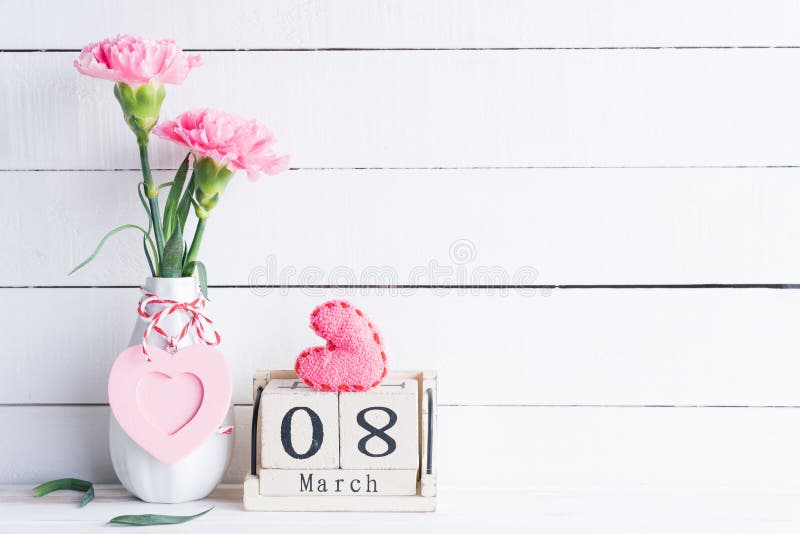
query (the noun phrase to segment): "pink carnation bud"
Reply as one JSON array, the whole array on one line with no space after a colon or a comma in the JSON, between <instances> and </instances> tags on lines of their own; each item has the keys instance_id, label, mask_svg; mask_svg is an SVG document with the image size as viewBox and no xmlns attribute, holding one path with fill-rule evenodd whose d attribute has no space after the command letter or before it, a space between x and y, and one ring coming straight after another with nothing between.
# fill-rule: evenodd
<instances>
[{"instance_id":1,"label":"pink carnation bud","mask_svg":"<svg viewBox=\"0 0 800 534\"><path fill-rule=\"evenodd\" d=\"M254 120L248 120L231 114L209 109L200 109L185 112L172 121L161 124L153 130L153 134L185 146L199 158L211 158L220 167L226 167L232 171L245 170L251 182L258 179L260 173L273 175L288 169L289 156L277 156L272 149L275 139L273 135L265 126Z\"/></svg>"},{"instance_id":2,"label":"pink carnation bud","mask_svg":"<svg viewBox=\"0 0 800 534\"><path fill-rule=\"evenodd\" d=\"M201 65L202 61L200 55L185 55L173 40L153 40L130 35L119 35L84 47L78 59L74 60L74 65L79 72L88 76L136 85L149 83L164 84L181 84L191 69Z\"/></svg>"}]
</instances>

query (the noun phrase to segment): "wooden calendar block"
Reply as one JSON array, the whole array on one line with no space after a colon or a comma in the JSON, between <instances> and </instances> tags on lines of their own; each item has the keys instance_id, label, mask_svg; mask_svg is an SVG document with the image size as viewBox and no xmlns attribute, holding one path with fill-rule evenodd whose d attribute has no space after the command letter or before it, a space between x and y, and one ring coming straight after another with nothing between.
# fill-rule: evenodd
<instances>
[{"instance_id":1,"label":"wooden calendar block","mask_svg":"<svg viewBox=\"0 0 800 534\"><path fill-rule=\"evenodd\" d=\"M419 420L418 381L410 379L388 379L375 389L365 392L339 394L340 466L344 469L417 469L419 465Z\"/></svg>"},{"instance_id":2,"label":"wooden calendar block","mask_svg":"<svg viewBox=\"0 0 800 534\"><path fill-rule=\"evenodd\" d=\"M334 469L339 467L338 399L336 393L314 391L298 379L276 379L269 382L263 392L261 399L261 466L267 468L297 469L326 468Z\"/></svg>"},{"instance_id":3,"label":"wooden calendar block","mask_svg":"<svg viewBox=\"0 0 800 534\"><path fill-rule=\"evenodd\" d=\"M436 509L437 480L436 371L393 371L385 378L383 386L363 393L317 393L304 386L293 370L256 371L253 385L254 401L254 420L259 421L251 436L251 466L243 485L243 503L246 510L273 511L432 511ZM325 455L333 466L289 465L286 457L281 458L280 420L290 410L299 406L307 406L318 414L325 433L318 451L303 461L317 461L331 443L327 438L334 433L338 463L331 462L329 450ZM299 429L291 438L296 451L305 452L314 438L313 428L307 426L301 438ZM296 411L292 416L293 424L310 420L306 411ZM269 454L276 454L279 466ZM333 410L329 402L332 398L335 402ZM273 413L265 417L263 410Z\"/></svg>"},{"instance_id":4,"label":"wooden calendar block","mask_svg":"<svg viewBox=\"0 0 800 534\"><path fill-rule=\"evenodd\" d=\"M259 490L261 495L270 496L292 496L297 495L320 496L337 496L352 495L375 496L398 495L415 495L417 490L417 469L377 470L349 470L343 469L325 470L261 469L259 473L260 486Z\"/></svg>"}]
</instances>

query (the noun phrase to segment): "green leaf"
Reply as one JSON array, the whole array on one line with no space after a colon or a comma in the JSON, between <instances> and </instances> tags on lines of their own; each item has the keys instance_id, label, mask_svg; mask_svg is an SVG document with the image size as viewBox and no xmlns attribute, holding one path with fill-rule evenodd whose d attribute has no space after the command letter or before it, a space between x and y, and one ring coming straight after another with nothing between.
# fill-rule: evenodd
<instances>
[{"instance_id":1,"label":"green leaf","mask_svg":"<svg viewBox=\"0 0 800 534\"><path fill-rule=\"evenodd\" d=\"M174 181L169 181L171 182L166 182L159 184L156 188L157 193L160 193L162 189L166 188L170 188L174 185Z\"/></svg>"},{"instance_id":2,"label":"green leaf","mask_svg":"<svg viewBox=\"0 0 800 534\"><path fill-rule=\"evenodd\" d=\"M193 197L195 188L194 171L193 169L192 175L188 182L176 211L177 224L179 224L182 232L185 230L185 226L189 211L192 205Z\"/></svg>"},{"instance_id":3,"label":"green leaf","mask_svg":"<svg viewBox=\"0 0 800 534\"><path fill-rule=\"evenodd\" d=\"M62 490L68 490L84 492L81 502L81 507L85 506L95 497L93 484L88 481L72 478L63 478L46 482L36 487L32 490L35 497L41 497L55 491Z\"/></svg>"},{"instance_id":4,"label":"green leaf","mask_svg":"<svg viewBox=\"0 0 800 534\"><path fill-rule=\"evenodd\" d=\"M185 267L184 272L188 269L189 275L193 274L195 268L197 268L200 285L202 293L206 300L210 300L208 296L207 273L205 265L200 261L192 261Z\"/></svg>"},{"instance_id":5,"label":"green leaf","mask_svg":"<svg viewBox=\"0 0 800 534\"><path fill-rule=\"evenodd\" d=\"M86 506L89 502L93 500L95 496L94 488L91 484L90 486L86 491L83 496L80 504L81 508Z\"/></svg>"},{"instance_id":6,"label":"green leaf","mask_svg":"<svg viewBox=\"0 0 800 534\"><path fill-rule=\"evenodd\" d=\"M164 234L168 239L172 234L173 230L177 220L177 211L180 198L187 176L190 156L188 153L177 171L171 186L170 191L165 204L165 208L163 220L163 226Z\"/></svg>"},{"instance_id":7,"label":"green leaf","mask_svg":"<svg viewBox=\"0 0 800 534\"><path fill-rule=\"evenodd\" d=\"M143 247L150 271L152 276L155 277L157 273L157 269L159 260L157 252L155 249L151 252L155 256L156 266L155 268L151 254L147 247L147 237L149 236L152 229L152 219L150 209L148 203L145 199L143 189L144 183L140 181L137 187L137 192L141 203L147 214L148 225L147 230L147 236L143 236L142 243Z\"/></svg>"},{"instance_id":8,"label":"green leaf","mask_svg":"<svg viewBox=\"0 0 800 534\"><path fill-rule=\"evenodd\" d=\"M152 222L151 213L148 202L145 198L145 194L143 190L144 188L144 182L139 182L137 186L137 192L141 203L148 216L148 233L152 228Z\"/></svg>"},{"instance_id":9,"label":"green leaf","mask_svg":"<svg viewBox=\"0 0 800 534\"><path fill-rule=\"evenodd\" d=\"M148 265L152 276L155 277L156 275L155 269L152 261L150 252L147 246L146 238L143 237L143 243L142 241L143 248Z\"/></svg>"},{"instance_id":10,"label":"green leaf","mask_svg":"<svg viewBox=\"0 0 800 534\"><path fill-rule=\"evenodd\" d=\"M131 224L124 224L109 231L101 240L92 254L67 274L71 275L88 264L95 258L109 238L123 230L131 228L136 229L143 233L152 248L155 248L148 234L144 229L137 225Z\"/></svg>"},{"instance_id":11,"label":"green leaf","mask_svg":"<svg viewBox=\"0 0 800 534\"><path fill-rule=\"evenodd\" d=\"M174 278L181 277L183 269L184 243L180 227L176 226L165 246L163 259L161 265L161 276L167 278Z\"/></svg>"},{"instance_id":12,"label":"green leaf","mask_svg":"<svg viewBox=\"0 0 800 534\"><path fill-rule=\"evenodd\" d=\"M131 526L142 526L159 525L178 524L187 522L202 516L211 511L213 507L197 514L189 516L178 516L153 514L131 515L124 515L115 517L110 520L108 524L121 524Z\"/></svg>"}]
</instances>

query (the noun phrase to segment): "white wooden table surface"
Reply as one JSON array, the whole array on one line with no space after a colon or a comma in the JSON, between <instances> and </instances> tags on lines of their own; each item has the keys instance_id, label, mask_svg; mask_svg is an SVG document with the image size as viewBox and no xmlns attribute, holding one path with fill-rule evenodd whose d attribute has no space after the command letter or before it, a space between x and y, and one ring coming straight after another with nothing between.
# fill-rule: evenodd
<instances>
[{"instance_id":1,"label":"white wooden table surface","mask_svg":"<svg viewBox=\"0 0 800 534\"><path fill-rule=\"evenodd\" d=\"M484 491L477 489L442 490L437 512L422 514L385 513L273 513L247 512L242 509L240 485L224 485L212 497L201 501L177 505L153 505L136 500L118 486L99 485L95 500L82 509L78 507L79 495L73 492L60 492L38 499L30 497L30 486L0 486L0 532L40 532L57 526L60 532L98 532L111 517L123 514L161 513L166 514L193 514L212 506L216 507L204 517L185 524L150 528L174 532L218 532L227 527L235 527L235 532L324 532L331 534L366 530L372 524L384 534L438 532L558 533L562 532L627 533L725 532L796 533L800 525L800 492L758 491L687 487L651 488L533 488Z\"/></svg>"}]
</instances>

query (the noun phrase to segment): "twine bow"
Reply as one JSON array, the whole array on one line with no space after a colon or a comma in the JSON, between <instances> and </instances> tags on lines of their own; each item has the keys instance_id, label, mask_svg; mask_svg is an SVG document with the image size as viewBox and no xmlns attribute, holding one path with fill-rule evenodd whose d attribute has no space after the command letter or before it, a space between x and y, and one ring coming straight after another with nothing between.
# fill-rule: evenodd
<instances>
[{"instance_id":1,"label":"twine bow","mask_svg":"<svg viewBox=\"0 0 800 534\"><path fill-rule=\"evenodd\" d=\"M162 298L141 288L142 295L137 308L138 315L149 322L143 334L142 347L142 354L151 362L147 349L147 338L153 332L164 338L167 343L166 351L173 352L177 349L178 343L184 339L189 332L193 330L197 338L210 346L217 346L222 338L213 325L213 321L203 313L206 303L202 294L192 301L188 302L183 302ZM186 318L186 322L178 335L172 335L165 331L160 324L163 319L175 313L182 313ZM151 305L158 305L163 306L161 310L153 314L148 313L146 308Z\"/></svg>"}]
</instances>

